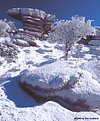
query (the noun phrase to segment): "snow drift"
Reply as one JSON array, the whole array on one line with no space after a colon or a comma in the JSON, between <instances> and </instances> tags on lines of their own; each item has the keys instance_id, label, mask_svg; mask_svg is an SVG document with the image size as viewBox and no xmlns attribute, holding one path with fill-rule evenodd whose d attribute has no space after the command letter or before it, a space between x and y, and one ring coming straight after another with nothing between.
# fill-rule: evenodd
<instances>
[{"instance_id":1,"label":"snow drift","mask_svg":"<svg viewBox=\"0 0 100 121\"><path fill-rule=\"evenodd\" d=\"M38 106L33 107L21 108L15 107L15 105L11 100L7 99L7 97L4 92L2 88L0 86L0 121L54 121L52 120L57 121L74 121L76 119L80 119L80 117L82 121L85 119L86 121L91 120L95 121L98 120L99 120L100 116L98 114L91 112L83 112L75 113L77 112L72 112L62 107L58 104L54 102L50 101Z\"/></svg>"}]
</instances>

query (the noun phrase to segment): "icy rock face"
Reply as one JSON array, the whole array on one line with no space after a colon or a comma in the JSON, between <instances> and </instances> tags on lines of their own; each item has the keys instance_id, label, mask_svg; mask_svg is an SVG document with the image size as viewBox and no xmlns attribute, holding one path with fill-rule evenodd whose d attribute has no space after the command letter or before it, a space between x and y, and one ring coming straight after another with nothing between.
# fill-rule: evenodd
<instances>
[{"instance_id":1,"label":"icy rock face","mask_svg":"<svg viewBox=\"0 0 100 121\"><path fill-rule=\"evenodd\" d=\"M6 38L0 38L0 56L4 58L6 58L4 59L8 62L13 62L17 57L18 52L20 52L17 46L12 43L10 38L8 37Z\"/></svg>"},{"instance_id":2,"label":"icy rock face","mask_svg":"<svg viewBox=\"0 0 100 121\"><path fill-rule=\"evenodd\" d=\"M93 78L92 77L91 73L90 73L87 71L77 67L77 68L72 67L70 68L68 63L65 61L58 61L51 64L40 67L37 69L33 71L26 70L22 72L20 83L23 89L24 89L31 93L38 100L44 100L44 101L48 100L52 100L58 102L65 107L71 110L77 111L84 110L93 110L100 107L100 83L99 83Z\"/></svg>"},{"instance_id":3,"label":"icy rock face","mask_svg":"<svg viewBox=\"0 0 100 121\"><path fill-rule=\"evenodd\" d=\"M12 42L15 44L19 46L25 47L34 46L32 47L37 46L36 42L34 42L35 38L31 36L26 34L26 33L23 32L25 31L19 31L18 33L17 31L17 35L16 33L12 38Z\"/></svg>"},{"instance_id":4,"label":"icy rock face","mask_svg":"<svg viewBox=\"0 0 100 121\"><path fill-rule=\"evenodd\" d=\"M40 37L44 34L49 32L51 28L51 26L54 22L55 20L55 16L53 15L48 14L45 12L37 9L25 8L12 8L14 9L9 9L7 13L8 13L8 15L16 19L20 20L23 24L23 28L25 31L27 33L36 37Z\"/></svg>"}]
</instances>

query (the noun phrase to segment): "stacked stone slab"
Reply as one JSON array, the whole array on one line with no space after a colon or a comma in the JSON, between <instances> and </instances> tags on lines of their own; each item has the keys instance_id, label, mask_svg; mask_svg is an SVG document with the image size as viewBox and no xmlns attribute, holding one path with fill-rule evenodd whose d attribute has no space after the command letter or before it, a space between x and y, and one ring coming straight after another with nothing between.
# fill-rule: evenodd
<instances>
[{"instance_id":1,"label":"stacked stone slab","mask_svg":"<svg viewBox=\"0 0 100 121\"><path fill-rule=\"evenodd\" d=\"M37 9L25 8L12 8L14 9L9 9L7 13L8 13L8 15L16 19L21 21L23 24L23 28L25 33L29 34L35 37L39 37L39 39L42 35L49 34L47 33L51 30L51 26L55 21L55 16L50 14L48 14L45 12Z\"/></svg>"}]
</instances>

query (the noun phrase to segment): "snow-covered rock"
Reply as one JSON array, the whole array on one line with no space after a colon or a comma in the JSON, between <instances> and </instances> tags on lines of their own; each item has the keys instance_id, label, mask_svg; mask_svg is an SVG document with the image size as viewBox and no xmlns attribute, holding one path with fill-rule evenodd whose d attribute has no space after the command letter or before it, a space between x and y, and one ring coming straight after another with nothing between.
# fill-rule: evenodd
<instances>
[{"instance_id":1,"label":"snow-covered rock","mask_svg":"<svg viewBox=\"0 0 100 121\"><path fill-rule=\"evenodd\" d=\"M58 102L60 101L60 103L66 107L68 107L72 110L89 110L94 109L98 107L99 109L100 105L100 83L96 80L93 77L91 73L78 67L71 67L70 62L63 61L61 60L48 65L45 65L34 70L27 70L22 72L21 82L22 86L27 88L36 95L47 100L54 100ZM98 72L98 69L95 71ZM72 106L73 104L73 108Z\"/></svg>"},{"instance_id":2,"label":"snow-covered rock","mask_svg":"<svg viewBox=\"0 0 100 121\"><path fill-rule=\"evenodd\" d=\"M33 41L35 41L35 37L28 34L24 31L22 30L20 30L15 34L14 35L11 39L13 41L11 42L18 46L27 47L32 46L34 46L32 47L37 46L36 42Z\"/></svg>"},{"instance_id":3,"label":"snow-covered rock","mask_svg":"<svg viewBox=\"0 0 100 121\"><path fill-rule=\"evenodd\" d=\"M28 42L20 39L13 39L13 43L19 46L28 47L29 46Z\"/></svg>"},{"instance_id":4,"label":"snow-covered rock","mask_svg":"<svg viewBox=\"0 0 100 121\"><path fill-rule=\"evenodd\" d=\"M13 28L12 27L13 23L1 20L0 21L0 37L9 37L11 32L15 29Z\"/></svg>"},{"instance_id":5,"label":"snow-covered rock","mask_svg":"<svg viewBox=\"0 0 100 121\"><path fill-rule=\"evenodd\" d=\"M19 52L20 52L18 46L17 46L11 42L11 38L8 37L4 38L1 37L0 40L0 56L4 58L5 58L5 60L9 61L7 62L12 62L16 60L14 59L16 59Z\"/></svg>"}]
</instances>

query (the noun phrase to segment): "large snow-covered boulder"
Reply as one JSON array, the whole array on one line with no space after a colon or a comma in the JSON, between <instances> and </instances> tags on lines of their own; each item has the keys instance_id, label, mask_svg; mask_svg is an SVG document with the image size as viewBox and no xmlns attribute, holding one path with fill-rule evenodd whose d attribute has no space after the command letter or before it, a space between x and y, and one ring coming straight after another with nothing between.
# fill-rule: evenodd
<instances>
[{"instance_id":1,"label":"large snow-covered boulder","mask_svg":"<svg viewBox=\"0 0 100 121\"><path fill-rule=\"evenodd\" d=\"M20 83L23 89L24 89L30 93L32 95L38 100L42 100L44 101L49 100L53 100L60 103L60 104L69 109L72 110L78 111L83 110L93 110L97 108L100 108L100 85L99 81L96 80L89 71L82 67L81 68L77 67L79 66L75 67L69 62L60 60L51 64L42 66L32 71L28 70L23 71L21 75L22 75L21 78ZM97 72L98 68L96 71Z\"/></svg>"}]
</instances>

